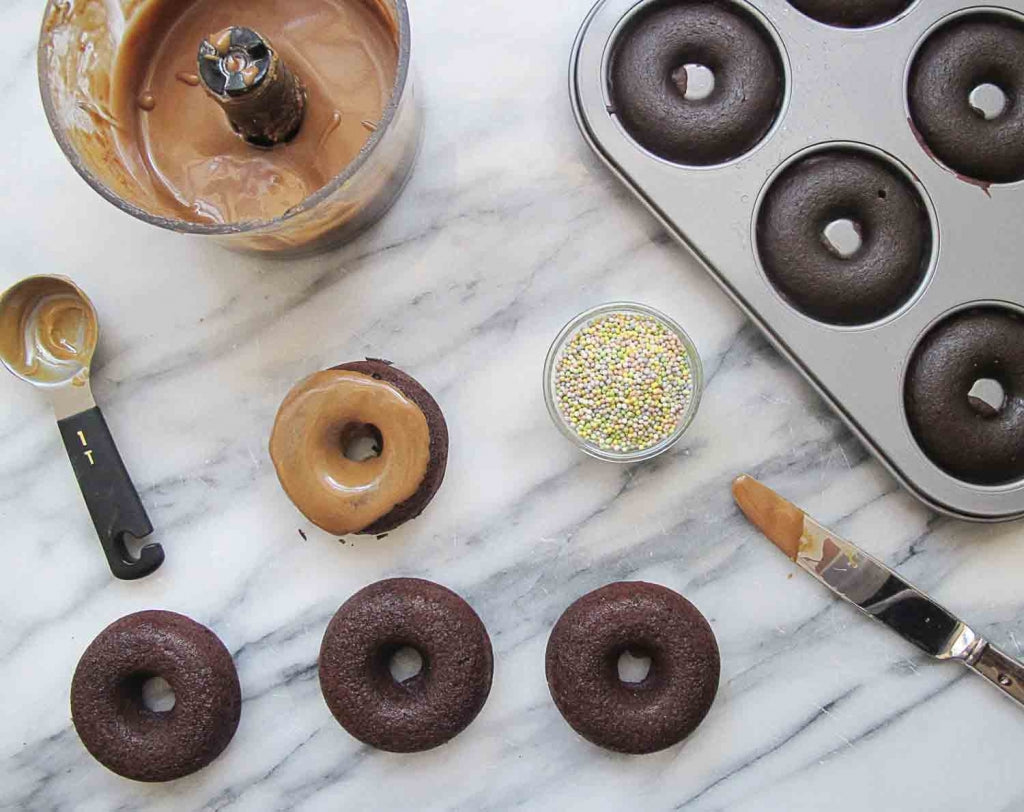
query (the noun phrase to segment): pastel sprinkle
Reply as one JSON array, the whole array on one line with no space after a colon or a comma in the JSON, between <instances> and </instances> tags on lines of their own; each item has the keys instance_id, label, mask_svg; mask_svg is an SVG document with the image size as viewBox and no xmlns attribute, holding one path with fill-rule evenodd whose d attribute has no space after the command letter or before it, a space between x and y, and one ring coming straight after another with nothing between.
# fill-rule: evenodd
<instances>
[{"instance_id":1,"label":"pastel sprinkle","mask_svg":"<svg viewBox=\"0 0 1024 812\"><path fill-rule=\"evenodd\" d=\"M693 375L689 353L677 334L660 320L650 315L622 312L595 317L570 337L556 363L554 373L554 398L559 414L577 436L601 450L622 453L642 451L660 443L675 432L693 397Z\"/></svg>"}]
</instances>

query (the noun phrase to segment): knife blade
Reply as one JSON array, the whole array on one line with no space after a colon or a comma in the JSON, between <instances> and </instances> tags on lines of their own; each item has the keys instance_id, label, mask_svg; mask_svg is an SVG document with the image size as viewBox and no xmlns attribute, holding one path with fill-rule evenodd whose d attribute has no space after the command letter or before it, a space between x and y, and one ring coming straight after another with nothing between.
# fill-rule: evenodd
<instances>
[{"instance_id":1,"label":"knife blade","mask_svg":"<svg viewBox=\"0 0 1024 812\"><path fill-rule=\"evenodd\" d=\"M1024 665L995 647L961 620L902 578L892 570L853 544L841 538L754 478L744 475L734 481L732 490L735 501L748 519L801 568L842 598L885 625L929 655L940 660L957 660L981 675L1024 707Z\"/></svg>"}]
</instances>

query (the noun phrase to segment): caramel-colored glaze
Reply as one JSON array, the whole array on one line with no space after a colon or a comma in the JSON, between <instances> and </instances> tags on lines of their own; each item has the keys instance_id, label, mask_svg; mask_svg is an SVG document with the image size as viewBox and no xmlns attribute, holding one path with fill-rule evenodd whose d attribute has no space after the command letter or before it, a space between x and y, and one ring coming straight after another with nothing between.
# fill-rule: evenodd
<instances>
[{"instance_id":1,"label":"caramel-colored glaze","mask_svg":"<svg viewBox=\"0 0 1024 812\"><path fill-rule=\"evenodd\" d=\"M98 337L98 325L93 307L70 282L56 277L41 276L26 279L4 294L0 307L0 356L14 373L35 383L50 384L67 382L85 384Z\"/></svg>"},{"instance_id":2,"label":"caramel-colored glaze","mask_svg":"<svg viewBox=\"0 0 1024 812\"><path fill-rule=\"evenodd\" d=\"M735 501L747 518L770 540L789 557L795 561L800 551L801 540L804 530L804 512L755 479L743 474L733 482L732 491Z\"/></svg>"},{"instance_id":3,"label":"caramel-colored glaze","mask_svg":"<svg viewBox=\"0 0 1024 812\"><path fill-rule=\"evenodd\" d=\"M430 460L430 435L426 418L418 406L390 384L358 372L332 369L318 372L296 385L284 399L276 418L270 442L270 454L282 486L297 508L316 526L335 535L356 534L391 511L394 506L412 497L423 482ZM383 439L380 456L358 462L349 459L343 454L342 437L345 428L359 423L377 427Z\"/></svg>"},{"instance_id":4,"label":"caramel-colored glaze","mask_svg":"<svg viewBox=\"0 0 1024 812\"><path fill-rule=\"evenodd\" d=\"M397 32L392 18L371 0L151 0L134 15L117 52L111 87L111 114L117 123L116 139L122 162L141 187L153 196L147 207L164 215L197 222L230 223L272 219L285 213L326 184L355 158L369 137L363 120L379 121L392 93L398 62ZM193 82L199 43L231 25L249 26L264 35L307 89L306 117L296 137L267 151L245 143L232 129L222 108Z\"/></svg>"}]
</instances>

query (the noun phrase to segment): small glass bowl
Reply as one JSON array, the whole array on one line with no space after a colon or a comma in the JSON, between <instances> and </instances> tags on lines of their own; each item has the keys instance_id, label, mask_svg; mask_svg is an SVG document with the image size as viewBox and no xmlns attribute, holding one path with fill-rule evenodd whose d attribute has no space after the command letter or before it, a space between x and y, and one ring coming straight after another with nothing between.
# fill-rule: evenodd
<instances>
[{"instance_id":1,"label":"small glass bowl","mask_svg":"<svg viewBox=\"0 0 1024 812\"><path fill-rule=\"evenodd\" d=\"M656 457L676 444L691 424L698 410L704 386L702 365L698 351L688 335L679 324L664 314L645 305L628 302L614 302L595 307L580 314L563 327L551 345L545 361L543 387L545 401L549 414L560 432L586 454L602 460L620 463L635 463ZM689 357L692 378L693 390L690 400L673 433L655 445L642 449L626 452L617 452L603 448L580 437L562 416L555 402L554 381L557 364L566 346L573 336L596 319L615 314L651 316L679 338Z\"/></svg>"}]
</instances>

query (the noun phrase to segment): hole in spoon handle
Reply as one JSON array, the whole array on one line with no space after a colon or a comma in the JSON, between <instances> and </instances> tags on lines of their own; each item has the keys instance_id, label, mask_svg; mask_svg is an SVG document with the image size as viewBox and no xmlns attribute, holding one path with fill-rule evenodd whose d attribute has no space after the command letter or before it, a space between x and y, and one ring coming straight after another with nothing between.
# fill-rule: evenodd
<instances>
[{"instance_id":1,"label":"hole in spoon handle","mask_svg":"<svg viewBox=\"0 0 1024 812\"><path fill-rule=\"evenodd\" d=\"M130 554L125 543L126 535L140 539L150 534L153 529L142 503L119 454L102 413L98 407L94 407L58 421L58 425L76 477L111 570L115 577L126 580L141 578L157 569L164 560L163 548L156 543L142 548L137 559Z\"/></svg>"}]
</instances>

